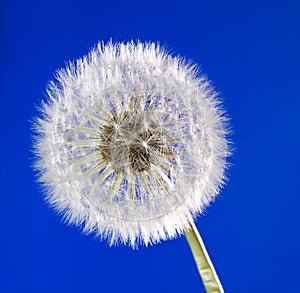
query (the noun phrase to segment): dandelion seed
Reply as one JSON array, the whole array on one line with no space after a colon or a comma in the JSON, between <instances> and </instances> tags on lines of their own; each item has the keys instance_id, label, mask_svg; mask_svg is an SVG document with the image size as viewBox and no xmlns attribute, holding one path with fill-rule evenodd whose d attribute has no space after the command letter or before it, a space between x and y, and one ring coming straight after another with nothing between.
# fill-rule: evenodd
<instances>
[{"instance_id":1,"label":"dandelion seed","mask_svg":"<svg viewBox=\"0 0 300 293\"><path fill-rule=\"evenodd\" d=\"M47 199L59 212L63 213L68 222L82 225L85 232L94 232L101 238L108 238L111 245L120 241L135 247L140 244L147 245L175 237L189 227L189 223L214 199L224 181L225 160L228 153L228 144L226 140L225 118L215 94L205 76L197 76L195 66L187 64L180 58L169 55L161 49L159 45L152 43L129 42L125 44L100 44L86 56L58 71L55 82L50 83L48 90L48 99L41 108L42 117L35 122L36 136L35 150L37 157L35 167L40 173L40 180L46 187Z\"/></svg>"}]
</instances>

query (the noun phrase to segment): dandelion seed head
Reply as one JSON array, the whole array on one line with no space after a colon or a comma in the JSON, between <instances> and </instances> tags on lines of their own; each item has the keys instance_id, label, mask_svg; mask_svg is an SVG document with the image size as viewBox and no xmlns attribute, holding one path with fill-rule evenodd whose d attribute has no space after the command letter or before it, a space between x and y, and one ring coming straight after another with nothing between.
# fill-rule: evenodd
<instances>
[{"instance_id":1,"label":"dandelion seed head","mask_svg":"<svg viewBox=\"0 0 300 293\"><path fill-rule=\"evenodd\" d=\"M215 93L205 77L197 75L195 66L187 64L181 59L167 54L158 44L134 42L114 44L111 42L107 44L100 43L87 55L57 72L56 81L50 83L47 91L48 97L41 109L41 116L35 121L35 151L37 159L35 166L40 175L39 180L46 186L47 201L63 214L67 221L82 226L86 233L96 233L100 238L108 238L111 245L120 241L135 247L140 244L148 245L167 239L175 237L188 227L188 223L213 200L224 182L224 173L228 151L228 143L226 139L226 120Z\"/></svg>"}]
</instances>

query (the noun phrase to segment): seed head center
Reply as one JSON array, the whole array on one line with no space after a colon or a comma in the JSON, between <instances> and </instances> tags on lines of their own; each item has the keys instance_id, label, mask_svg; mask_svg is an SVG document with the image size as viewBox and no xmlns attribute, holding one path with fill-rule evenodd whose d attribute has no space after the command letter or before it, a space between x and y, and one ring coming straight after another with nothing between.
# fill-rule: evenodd
<instances>
[{"instance_id":1,"label":"seed head center","mask_svg":"<svg viewBox=\"0 0 300 293\"><path fill-rule=\"evenodd\" d=\"M146 129L143 115L136 113L128 113L126 112L122 115L114 115L111 121L106 125L103 128L100 135L101 141L100 148L101 154L104 160L111 164L112 168L117 172L125 172L125 170L129 168L135 174L140 172L147 171L151 168L151 164L155 163L157 156L161 155L161 151L163 144L163 133L154 122L149 123Z\"/></svg>"}]
</instances>

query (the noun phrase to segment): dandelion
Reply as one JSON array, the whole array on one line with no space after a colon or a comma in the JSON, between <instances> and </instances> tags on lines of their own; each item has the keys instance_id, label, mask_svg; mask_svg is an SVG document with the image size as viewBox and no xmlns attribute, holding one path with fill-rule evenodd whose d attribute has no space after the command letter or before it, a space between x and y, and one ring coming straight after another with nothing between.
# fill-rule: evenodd
<instances>
[{"instance_id":1,"label":"dandelion","mask_svg":"<svg viewBox=\"0 0 300 293\"><path fill-rule=\"evenodd\" d=\"M115 44L111 42L107 44L100 43L87 55L57 72L56 81L50 83L47 90L48 98L43 104L41 110L42 116L35 121L35 151L37 158L35 166L40 173L39 180L44 184L48 202L64 215L67 222L82 226L84 231L108 239L111 245L122 242L136 248L140 244L146 245L173 238L189 229L194 218L215 198L224 181L224 172L228 150L226 135L225 119L215 93L204 76L198 76L196 66L187 63L181 58L168 55L158 44L134 42Z\"/></svg>"}]
</instances>

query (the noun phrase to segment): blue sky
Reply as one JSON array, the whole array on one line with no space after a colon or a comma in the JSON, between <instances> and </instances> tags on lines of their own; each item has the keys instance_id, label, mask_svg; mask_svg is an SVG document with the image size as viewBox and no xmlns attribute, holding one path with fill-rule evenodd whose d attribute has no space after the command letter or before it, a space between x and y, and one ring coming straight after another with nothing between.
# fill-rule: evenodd
<instances>
[{"instance_id":1,"label":"blue sky","mask_svg":"<svg viewBox=\"0 0 300 293\"><path fill-rule=\"evenodd\" d=\"M110 248L92 236L82 235L76 227L63 225L60 218L45 202L30 165L32 160L30 120L36 115L36 107L44 97L45 88L55 69L63 67L66 61L75 59L83 55L100 40L127 41L133 39L144 41L158 41L169 49L199 64L220 93L231 120L235 150L232 157L228 183L218 198L196 222L227 293L269 292L300 292L299 282L300 266L299 206L300 202L299 169L300 125L299 121L300 99L299 93L300 75L300 5L298 1L147 1L30 1L3 0L0 5L0 125L1 129L0 160L0 292L203 292L203 288L186 241L184 237L148 248L134 251L127 247Z\"/></svg>"}]
</instances>

